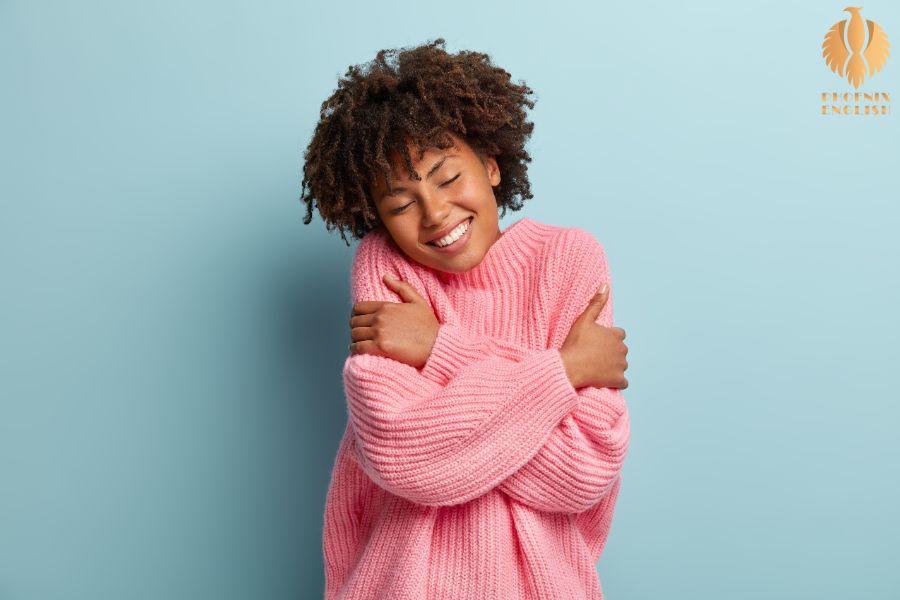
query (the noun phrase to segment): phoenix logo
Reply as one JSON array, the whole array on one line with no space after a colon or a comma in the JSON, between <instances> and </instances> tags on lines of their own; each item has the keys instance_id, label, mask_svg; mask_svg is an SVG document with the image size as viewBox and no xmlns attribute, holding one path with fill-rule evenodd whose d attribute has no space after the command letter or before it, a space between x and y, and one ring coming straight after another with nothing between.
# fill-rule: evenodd
<instances>
[{"instance_id":1,"label":"phoenix logo","mask_svg":"<svg viewBox=\"0 0 900 600\"><path fill-rule=\"evenodd\" d=\"M870 78L883 67L890 52L888 39L883 29L872 20L864 20L859 13L862 7L848 7L843 10L851 14L849 21L845 19L834 24L826 34L822 45L824 58L829 68L842 78L846 77L850 84L857 88L862 84L868 74Z\"/></svg>"}]
</instances>

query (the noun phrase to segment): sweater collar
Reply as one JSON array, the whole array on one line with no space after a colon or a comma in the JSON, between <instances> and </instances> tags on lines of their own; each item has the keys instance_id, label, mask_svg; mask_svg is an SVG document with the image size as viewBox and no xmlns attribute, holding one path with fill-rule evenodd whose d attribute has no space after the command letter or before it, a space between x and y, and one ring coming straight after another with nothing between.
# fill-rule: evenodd
<instances>
[{"instance_id":1,"label":"sweater collar","mask_svg":"<svg viewBox=\"0 0 900 600\"><path fill-rule=\"evenodd\" d=\"M532 251L540 245L541 240L535 229L535 223L527 217L523 217L507 227L490 247L480 263L468 271L457 273L432 269L440 281L449 286L464 288L470 287L495 289L515 285L516 275L522 272L533 253Z\"/></svg>"}]
</instances>

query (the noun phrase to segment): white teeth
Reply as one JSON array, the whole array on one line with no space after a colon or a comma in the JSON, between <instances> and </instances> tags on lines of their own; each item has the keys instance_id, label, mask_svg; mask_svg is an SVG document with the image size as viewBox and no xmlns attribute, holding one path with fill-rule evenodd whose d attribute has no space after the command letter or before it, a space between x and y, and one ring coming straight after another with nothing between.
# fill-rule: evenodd
<instances>
[{"instance_id":1,"label":"white teeth","mask_svg":"<svg viewBox=\"0 0 900 600\"><path fill-rule=\"evenodd\" d=\"M468 219L458 226L449 234L445 237L432 242L434 245L442 247L451 244L465 234L469 225L470 220Z\"/></svg>"}]
</instances>

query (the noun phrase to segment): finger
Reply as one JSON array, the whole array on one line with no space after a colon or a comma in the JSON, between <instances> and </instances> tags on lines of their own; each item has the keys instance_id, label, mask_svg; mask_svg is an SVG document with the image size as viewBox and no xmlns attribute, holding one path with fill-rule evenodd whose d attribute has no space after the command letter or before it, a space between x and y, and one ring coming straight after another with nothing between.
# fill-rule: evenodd
<instances>
[{"instance_id":1,"label":"finger","mask_svg":"<svg viewBox=\"0 0 900 600\"><path fill-rule=\"evenodd\" d=\"M355 327L370 327L374 322L376 317L376 313L371 313L367 314L361 314L351 317L349 323L351 330Z\"/></svg>"},{"instance_id":2,"label":"finger","mask_svg":"<svg viewBox=\"0 0 900 600\"><path fill-rule=\"evenodd\" d=\"M357 340L350 342L348 348L351 354L358 354L364 352L365 344L367 340Z\"/></svg>"},{"instance_id":3,"label":"finger","mask_svg":"<svg viewBox=\"0 0 900 600\"><path fill-rule=\"evenodd\" d=\"M384 304L389 303L385 301L361 301L353 304L351 315L368 314L376 311Z\"/></svg>"},{"instance_id":4,"label":"finger","mask_svg":"<svg viewBox=\"0 0 900 600\"><path fill-rule=\"evenodd\" d=\"M351 354L367 354L384 356L378 349L374 342L370 340L363 340L365 341L355 342L350 345Z\"/></svg>"},{"instance_id":5,"label":"finger","mask_svg":"<svg viewBox=\"0 0 900 600\"><path fill-rule=\"evenodd\" d=\"M350 333L351 340L353 343L364 341L374 340L375 336L375 332L374 328L365 326L352 327Z\"/></svg>"},{"instance_id":6,"label":"finger","mask_svg":"<svg viewBox=\"0 0 900 600\"><path fill-rule=\"evenodd\" d=\"M383 279L388 286L388 287L398 293L405 302L417 302L424 299L419 294L412 285L389 274L384 274Z\"/></svg>"},{"instance_id":7,"label":"finger","mask_svg":"<svg viewBox=\"0 0 900 600\"><path fill-rule=\"evenodd\" d=\"M585 318L595 321L604 307L608 296L608 285L604 283L592 298L588 306L584 312Z\"/></svg>"}]
</instances>

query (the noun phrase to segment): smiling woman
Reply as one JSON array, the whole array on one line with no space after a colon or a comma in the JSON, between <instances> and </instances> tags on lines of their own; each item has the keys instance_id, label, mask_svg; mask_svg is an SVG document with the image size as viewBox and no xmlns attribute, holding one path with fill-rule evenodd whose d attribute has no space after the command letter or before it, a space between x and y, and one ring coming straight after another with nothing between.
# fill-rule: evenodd
<instances>
[{"instance_id":1,"label":"smiling woman","mask_svg":"<svg viewBox=\"0 0 900 600\"><path fill-rule=\"evenodd\" d=\"M348 418L332 472L323 527L327 599L412 598L459 600L549 598L604 599L595 568L610 530L630 434L629 415L619 388L625 354L624 331L612 327L612 304L599 302L596 289L610 280L603 247L585 230L552 226L523 218L509 227L477 266L457 274L423 267L400 251L386 230L373 231L361 241L353 258L351 280L353 345L342 371ZM617 381L598 382L595 372L585 380L571 367L568 340L587 342L597 352L586 361L592 370L609 368Z\"/></svg>"},{"instance_id":2,"label":"smiling woman","mask_svg":"<svg viewBox=\"0 0 900 600\"><path fill-rule=\"evenodd\" d=\"M472 159L477 156L481 165L481 176L497 183L481 183L478 201L487 202L487 193L493 185L494 208L499 208L501 219L508 209L518 211L532 196L527 170L531 158L525 147L535 125L527 119L526 108L533 108L532 91L525 83L512 83L509 72L491 63L489 55L468 50L449 55L443 48L444 40L440 38L412 49L381 50L370 63L350 66L333 94L321 105L320 120L304 155L301 201L306 203L305 225L311 223L313 207L317 208L329 230L337 228L349 247L345 228L357 239L385 224L388 216L407 215L416 200L430 200L438 190L455 191L462 185L470 192ZM373 189L380 183L387 193L388 179L399 195L383 210ZM420 202L420 210L432 210L432 218L456 218L456 214L441 213L442 207ZM429 221L424 227L436 230L455 223ZM425 150L427 154L418 156L414 166L410 149ZM405 173L405 179L397 179L400 172ZM434 169L436 162L447 159Z\"/></svg>"},{"instance_id":3,"label":"smiling woman","mask_svg":"<svg viewBox=\"0 0 900 600\"><path fill-rule=\"evenodd\" d=\"M314 196L327 226L347 227L360 238L351 267L350 350L342 371L348 421L334 461L322 528L327 599L426 598L437 600L556 598L603 599L595 568L609 531L629 436L629 417L619 389L626 387L624 330L613 328L605 255L598 241L584 230L546 225L524 217L501 233L499 213L531 197L525 165L531 160L523 146L533 130L524 113L530 88L511 84L509 75L478 52L445 53L439 41L401 53L396 67L387 63L382 50L367 73L352 66L335 95L324 103L321 120L306 155L304 186L309 185L307 224Z\"/></svg>"},{"instance_id":4,"label":"smiling woman","mask_svg":"<svg viewBox=\"0 0 900 600\"><path fill-rule=\"evenodd\" d=\"M493 190L502 180L495 157L479 155L461 136L447 133L453 145L444 150L432 148L423 151L410 145L408 154L420 158L414 165L415 177L396 177L388 183L383 177L377 178L371 189L381 223L400 250L418 263L441 271L460 272L469 270L480 262L490 247L500 236L497 202ZM392 157L394 174L398 172L402 157L396 152ZM423 179L418 171L427 170Z\"/></svg>"}]
</instances>

